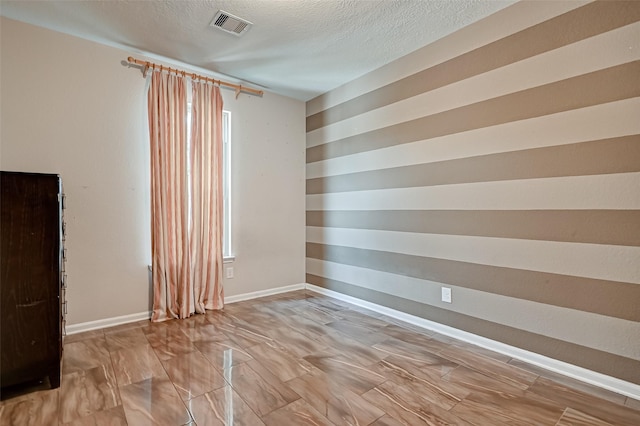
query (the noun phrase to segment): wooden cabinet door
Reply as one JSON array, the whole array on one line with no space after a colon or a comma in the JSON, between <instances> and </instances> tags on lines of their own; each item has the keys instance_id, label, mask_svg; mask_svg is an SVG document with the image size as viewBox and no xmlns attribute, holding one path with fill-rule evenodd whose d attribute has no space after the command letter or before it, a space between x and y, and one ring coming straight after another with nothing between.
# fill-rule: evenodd
<instances>
[{"instance_id":1,"label":"wooden cabinet door","mask_svg":"<svg viewBox=\"0 0 640 426\"><path fill-rule=\"evenodd\" d=\"M59 369L60 351L60 275L60 233L59 194L60 183L58 175L47 175L3 172L0 177L1 243L0 251L1 265L0 279L1 313L1 354L2 386L52 374L52 369Z\"/></svg>"}]
</instances>

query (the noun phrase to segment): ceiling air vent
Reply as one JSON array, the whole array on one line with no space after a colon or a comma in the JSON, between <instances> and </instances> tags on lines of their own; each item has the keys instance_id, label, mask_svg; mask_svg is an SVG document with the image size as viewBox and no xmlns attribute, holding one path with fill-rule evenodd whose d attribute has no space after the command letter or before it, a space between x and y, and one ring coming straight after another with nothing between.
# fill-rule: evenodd
<instances>
[{"instance_id":1,"label":"ceiling air vent","mask_svg":"<svg viewBox=\"0 0 640 426\"><path fill-rule=\"evenodd\" d=\"M235 16L225 11L219 10L214 17L210 25L211 26L232 34L239 36L243 35L253 24L245 20Z\"/></svg>"}]
</instances>

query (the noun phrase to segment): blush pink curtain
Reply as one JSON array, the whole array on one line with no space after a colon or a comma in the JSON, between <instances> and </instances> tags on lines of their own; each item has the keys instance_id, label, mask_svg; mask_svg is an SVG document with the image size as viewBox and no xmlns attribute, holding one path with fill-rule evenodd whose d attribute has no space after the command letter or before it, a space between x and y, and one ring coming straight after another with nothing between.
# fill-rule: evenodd
<instances>
[{"instance_id":1,"label":"blush pink curtain","mask_svg":"<svg viewBox=\"0 0 640 426\"><path fill-rule=\"evenodd\" d=\"M195 298L195 312L203 313L206 309L221 309L223 305L222 269L223 261L222 253L223 207L222 117L223 103L219 87L203 82L193 82L192 87L191 165L191 179L192 219L190 251L192 255L193 286Z\"/></svg>"},{"instance_id":2,"label":"blush pink curtain","mask_svg":"<svg viewBox=\"0 0 640 426\"><path fill-rule=\"evenodd\" d=\"M148 106L151 161L151 198L152 218L153 304L152 321L162 321L174 318L185 318L195 313L204 313L205 309L220 309L223 305L223 295L221 283L222 255L221 216L222 212L221 165L221 129L222 101L217 87L200 88L201 84L193 83L191 136L187 136L187 98L188 82L184 77L162 72L153 72L148 94ZM202 90L218 94L205 96L200 94Z\"/></svg>"}]
</instances>

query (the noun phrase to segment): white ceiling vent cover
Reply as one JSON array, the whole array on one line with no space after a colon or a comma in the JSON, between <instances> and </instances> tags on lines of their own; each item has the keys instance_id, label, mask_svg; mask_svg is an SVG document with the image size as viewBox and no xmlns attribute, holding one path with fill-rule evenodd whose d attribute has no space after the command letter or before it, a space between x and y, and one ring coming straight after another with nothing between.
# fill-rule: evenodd
<instances>
[{"instance_id":1,"label":"white ceiling vent cover","mask_svg":"<svg viewBox=\"0 0 640 426\"><path fill-rule=\"evenodd\" d=\"M237 36L241 36L253 25L252 23L233 15L225 11L219 10L216 14L211 22L210 26L214 27Z\"/></svg>"}]
</instances>

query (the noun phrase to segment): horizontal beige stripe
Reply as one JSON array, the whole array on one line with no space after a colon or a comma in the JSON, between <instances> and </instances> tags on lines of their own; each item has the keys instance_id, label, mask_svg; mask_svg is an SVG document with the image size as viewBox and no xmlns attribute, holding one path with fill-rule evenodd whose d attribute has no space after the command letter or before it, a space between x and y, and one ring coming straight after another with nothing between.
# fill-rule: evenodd
<instances>
[{"instance_id":1,"label":"horizontal beige stripe","mask_svg":"<svg viewBox=\"0 0 640 426\"><path fill-rule=\"evenodd\" d=\"M359 267L307 258L305 263L307 273L345 282L361 287L449 310L485 320L600 350L640 361L640 346L630 343L640 340L640 322L622 319L546 304L446 284L452 291L452 303L441 302L441 290L443 283L400 275Z\"/></svg>"},{"instance_id":2,"label":"horizontal beige stripe","mask_svg":"<svg viewBox=\"0 0 640 426\"><path fill-rule=\"evenodd\" d=\"M357 115L467 78L519 61L640 20L640 4L636 2L622 2L595 2L529 28L425 70L319 113L306 117L306 131L311 131L337 121Z\"/></svg>"},{"instance_id":3,"label":"horizontal beige stripe","mask_svg":"<svg viewBox=\"0 0 640 426\"><path fill-rule=\"evenodd\" d=\"M306 165L306 179L433 162L505 152L583 142L586 141L640 134L640 97L558 113L547 116L534 118L421 141L314 162Z\"/></svg>"},{"instance_id":4,"label":"horizontal beige stripe","mask_svg":"<svg viewBox=\"0 0 640 426\"><path fill-rule=\"evenodd\" d=\"M640 73L640 61L634 61L626 64L609 68L538 87L502 96L380 129L364 133L307 149L307 163L418 141L497 125L586 107L640 96L640 87L637 83L637 77Z\"/></svg>"},{"instance_id":5,"label":"horizontal beige stripe","mask_svg":"<svg viewBox=\"0 0 640 426\"><path fill-rule=\"evenodd\" d=\"M344 228L325 228L308 226L306 230L306 242L399 253L518 269L528 270L622 282L640 284L640 247L604 245L560 242L437 234L430 234Z\"/></svg>"},{"instance_id":6,"label":"horizontal beige stripe","mask_svg":"<svg viewBox=\"0 0 640 426\"><path fill-rule=\"evenodd\" d=\"M306 257L349 265L441 283L521 299L633 321L640 321L640 286L627 283L524 270L397 253L311 243L306 244Z\"/></svg>"},{"instance_id":7,"label":"horizontal beige stripe","mask_svg":"<svg viewBox=\"0 0 640 426\"><path fill-rule=\"evenodd\" d=\"M640 59L640 21L604 34L537 56L430 91L326 126L307 133L306 138L307 148L434 114L515 92L547 84Z\"/></svg>"},{"instance_id":8,"label":"horizontal beige stripe","mask_svg":"<svg viewBox=\"0 0 640 426\"><path fill-rule=\"evenodd\" d=\"M533 179L524 182L516 180L433 186L316 194L306 195L306 209L311 211L316 210L384 210L391 206L398 210L525 210L546 209L566 210L593 209L633 209L640 210L640 173L624 173L620 174ZM522 189L526 183L526 192Z\"/></svg>"},{"instance_id":9,"label":"horizontal beige stripe","mask_svg":"<svg viewBox=\"0 0 640 426\"><path fill-rule=\"evenodd\" d=\"M317 275L307 274L305 279L308 283L390 308L504 343L572 364L634 383L640 384L640 361L575 344L488 321L440 308L360 287L336 280L327 279Z\"/></svg>"},{"instance_id":10,"label":"horizontal beige stripe","mask_svg":"<svg viewBox=\"0 0 640 426\"><path fill-rule=\"evenodd\" d=\"M480 182L527 179L551 177L591 175L636 172L640 171L640 135L629 136L567 145L532 149L416 165L312 179L306 180L306 193L310 194L426 186Z\"/></svg>"},{"instance_id":11,"label":"horizontal beige stripe","mask_svg":"<svg viewBox=\"0 0 640 426\"><path fill-rule=\"evenodd\" d=\"M395 81L409 76L473 50L482 47L505 37L533 26L591 2L593 0L557 0L544 2L521 1L462 28L419 49L348 83L308 101L306 105L306 116L317 113Z\"/></svg>"},{"instance_id":12,"label":"horizontal beige stripe","mask_svg":"<svg viewBox=\"0 0 640 426\"><path fill-rule=\"evenodd\" d=\"M640 210L453 210L384 210L380 211L306 211L306 226L385 230L389 231L478 236L553 241L634 246L640 246Z\"/></svg>"}]
</instances>

